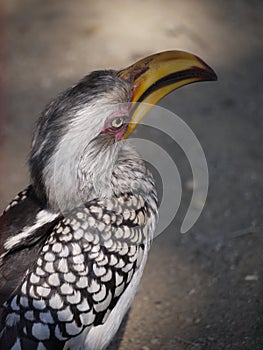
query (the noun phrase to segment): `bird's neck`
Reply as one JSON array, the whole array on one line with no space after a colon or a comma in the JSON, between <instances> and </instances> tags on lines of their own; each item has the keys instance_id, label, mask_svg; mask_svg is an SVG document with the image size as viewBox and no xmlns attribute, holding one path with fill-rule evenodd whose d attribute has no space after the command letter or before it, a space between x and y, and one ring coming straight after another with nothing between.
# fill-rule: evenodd
<instances>
[{"instance_id":1,"label":"bird's neck","mask_svg":"<svg viewBox=\"0 0 263 350\"><path fill-rule=\"evenodd\" d=\"M146 176L147 170L144 163L138 154L129 145L118 142L102 149L98 152L94 151L90 152L83 152L81 157L77 160L72 157L68 153L56 158L56 164L53 162L54 167L49 169L45 175L46 180L45 187L48 207L54 211L65 212L81 206L90 201L97 198L102 199L117 196L121 193L134 192L139 190L149 194L150 189L148 188L149 184L146 180Z\"/></svg>"}]
</instances>

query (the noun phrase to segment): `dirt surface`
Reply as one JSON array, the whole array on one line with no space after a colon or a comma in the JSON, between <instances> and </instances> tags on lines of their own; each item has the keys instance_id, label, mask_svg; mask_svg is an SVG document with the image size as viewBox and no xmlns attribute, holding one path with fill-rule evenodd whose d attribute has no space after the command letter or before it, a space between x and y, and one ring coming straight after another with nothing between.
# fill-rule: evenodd
<instances>
[{"instance_id":1,"label":"dirt surface","mask_svg":"<svg viewBox=\"0 0 263 350\"><path fill-rule=\"evenodd\" d=\"M2 210L12 197L28 183L26 161L29 150L32 131L38 115L45 104L61 90L69 86L91 70L105 68L123 68L138 58L154 52L170 49L182 49L199 55L215 69L219 78L218 83L205 83L186 87L170 95L163 101L161 105L176 112L192 129L198 138L205 152L209 168L210 182L208 198L203 213L193 228L183 236L178 232L188 206L191 194L191 172L183 155L179 153L177 165L182 178L183 194L181 205L173 222L154 242L140 287L127 320L110 349L131 350L204 350L256 350L263 349L263 290L262 219L263 215L262 138L263 125L262 116L262 84L263 72L262 21L263 1L148 0L140 1L101 0L93 1L10 0L0 4L1 14L1 92L2 97L1 120L0 206Z\"/></svg>"}]
</instances>

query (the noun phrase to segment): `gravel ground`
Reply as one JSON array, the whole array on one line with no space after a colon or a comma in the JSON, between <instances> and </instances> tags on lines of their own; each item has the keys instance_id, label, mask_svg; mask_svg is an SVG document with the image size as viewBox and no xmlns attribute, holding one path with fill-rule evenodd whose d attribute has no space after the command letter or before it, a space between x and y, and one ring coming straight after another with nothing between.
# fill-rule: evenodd
<instances>
[{"instance_id":1,"label":"gravel ground","mask_svg":"<svg viewBox=\"0 0 263 350\"><path fill-rule=\"evenodd\" d=\"M256 350L263 349L263 308L262 291L263 287L262 224L263 211L262 188L262 84L263 72L262 21L263 1L168 0L98 1L79 0L71 1L10 0L0 4L1 58L1 97L0 204L1 210L15 194L28 184L26 161L32 132L37 116L45 104L61 90L67 87L91 70L105 68L123 68L138 58L154 52L170 49L182 49L199 55L215 69L219 78L218 82L189 86L166 97L161 104L177 113L191 128L198 138L205 152L209 168L210 182L208 198L203 213L195 225L185 236L178 232L188 206L191 194L191 173L185 157L174 146L168 149L177 159L177 165L182 178L183 194L179 211L170 226L154 242L140 287L128 317L110 349L128 350L202 350Z\"/></svg>"}]
</instances>

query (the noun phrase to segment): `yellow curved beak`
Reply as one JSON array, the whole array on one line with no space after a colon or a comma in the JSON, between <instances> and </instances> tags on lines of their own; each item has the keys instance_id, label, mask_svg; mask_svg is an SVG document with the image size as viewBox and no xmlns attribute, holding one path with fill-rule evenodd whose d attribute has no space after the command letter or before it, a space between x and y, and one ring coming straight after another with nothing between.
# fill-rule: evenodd
<instances>
[{"instance_id":1,"label":"yellow curved beak","mask_svg":"<svg viewBox=\"0 0 263 350\"><path fill-rule=\"evenodd\" d=\"M161 99L172 91L187 84L200 81L212 81L217 80L216 74L205 62L198 57L189 53L181 51L164 51L166 52L157 53L142 59L125 69L118 72L118 76L132 83L133 93L131 102L138 102L135 108L132 112L132 118L124 137L127 138L135 129L150 109ZM145 102L140 105L139 102Z\"/></svg>"}]
</instances>

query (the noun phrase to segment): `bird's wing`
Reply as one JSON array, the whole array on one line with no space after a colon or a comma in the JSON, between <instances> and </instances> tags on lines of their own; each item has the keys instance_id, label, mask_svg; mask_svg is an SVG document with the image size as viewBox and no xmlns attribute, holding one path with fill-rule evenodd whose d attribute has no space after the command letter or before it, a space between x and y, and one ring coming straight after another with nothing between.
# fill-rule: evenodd
<instances>
[{"instance_id":1,"label":"bird's wing","mask_svg":"<svg viewBox=\"0 0 263 350\"><path fill-rule=\"evenodd\" d=\"M83 344L90 329L104 324L120 299L134 279L144 257L147 232L149 226L147 220L148 216L146 205L142 198L137 199L128 196L119 198L114 201L93 201L86 207L76 210L58 222L44 244L33 266L13 295L4 305L2 317L2 330L0 334L0 349L2 344L9 350L17 341L23 349L37 349L41 342L41 349L61 349L75 337ZM125 307L118 316L121 319L126 310ZM131 292L132 299L135 292Z\"/></svg>"},{"instance_id":2,"label":"bird's wing","mask_svg":"<svg viewBox=\"0 0 263 350\"><path fill-rule=\"evenodd\" d=\"M8 206L0 218L0 307L21 282L27 270L36 259L43 243L57 219L58 215L50 213L42 208L36 198L33 190L31 186L20 192Z\"/></svg>"}]
</instances>

